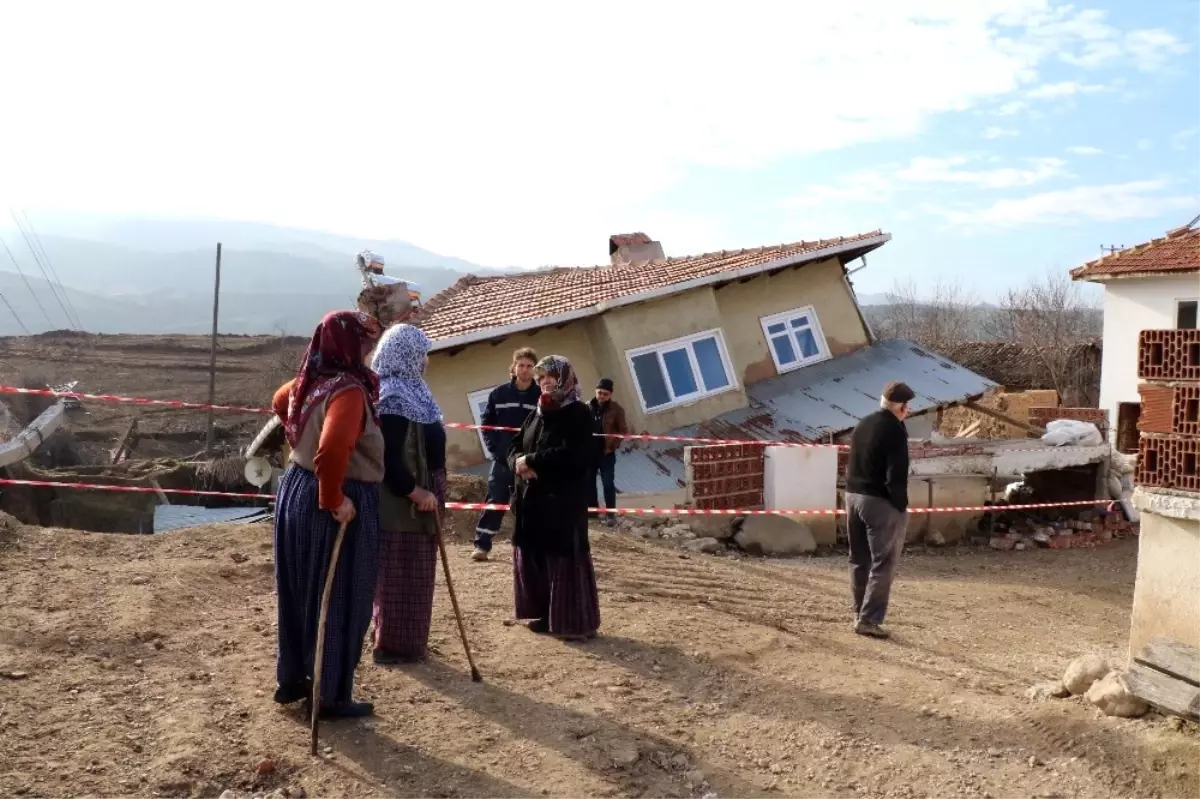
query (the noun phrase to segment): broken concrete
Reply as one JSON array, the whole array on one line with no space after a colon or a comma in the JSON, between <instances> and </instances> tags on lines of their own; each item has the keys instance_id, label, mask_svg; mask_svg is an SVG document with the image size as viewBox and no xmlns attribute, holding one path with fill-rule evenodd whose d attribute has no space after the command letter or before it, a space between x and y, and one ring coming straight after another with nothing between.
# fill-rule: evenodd
<instances>
[{"instance_id":1,"label":"broken concrete","mask_svg":"<svg viewBox=\"0 0 1200 799\"><path fill-rule=\"evenodd\" d=\"M811 553L817 549L817 543L810 529L805 525L786 516L772 515L747 516L740 529L734 536L734 540L740 548L751 554L773 556L793 556Z\"/></svg>"},{"instance_id":2,"label":"broken concrete","mask_svg":"<svg viewBox=\"0 0 1200 799\"><path fill-rule=\"evenodd\" d=\"M1114 665L1107 659L1097 654L1088 654L1080 657L1070 663L1065 671L1062 682L1065 688L1073 695L1084 695L1098 681L1114 670Z\"/></svg>"},{"instance_id":3,"label":"broken concrete","mask_svg":"<svg viewBox=\"0 0 1200 799\"><path fill-rule=\"evenodd\" d=\"M1132 694L1124 682L1120 672L1111 672L1091 686L1085 694L1085 699L1107 715L1125 718L1135 718L1146 714L1149 710L1149 705Z\"/></svg>"}]
</instances>

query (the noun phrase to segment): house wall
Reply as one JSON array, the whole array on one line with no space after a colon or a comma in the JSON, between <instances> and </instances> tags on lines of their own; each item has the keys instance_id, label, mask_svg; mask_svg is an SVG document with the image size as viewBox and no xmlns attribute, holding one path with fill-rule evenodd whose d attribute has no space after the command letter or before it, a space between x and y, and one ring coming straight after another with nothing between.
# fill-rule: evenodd
<instances>
[{"instance_id":1,"label":"house wall","mask_svg":"<svg viewBox=\"0 0 1200 799\"><path fill-rule=\"evenodd\" d=\"M604 334L594 339L607 341L600 348L606 361L615 362L609 375L615 380L617 389L627 401L619 399L626 409L629 423L634 430L652 433L663 433L675 428L700 422L747 405L747 398L740 380L736 360L732 363L734 389L665 410L647 414L642 410L625 353L629 350L659 343L707 330L722 327L728 349L730 331L724 324L712 288L705 287L653 301L615 308L597 319Z\"/></svg>"},{"instance_id":2,"label":"house wall","mask_svg":"<svg viewBox=\"0 0 1200 799\"><path fill-rule=\"evenodd\" d=\"M431 353L427 380L448 422L474 423L468 399L469 393L507 381L507 370L513 351L520 347L532 347L540 357L550 354L560 354L569 359L576 370L586 398L599 378L587 325L577 322L558 329L541 330L529 335L515 335L495 343L485 342L469 346L454 355L443 352ZM478 464L485 459L476 430L447 430L447 466L452 469Z\"/></svg>"},{"instance_id":3,"label":"house wall","mask_svg":"<svg viewBox=\"0 0 1200 799\"><path fill-rule=\"evenodd\" d=\"M1114 427L1118 418L1117 408L1120 403L1139 403L1137 370L1138 358L1138 336L1140 331L1150 329L1170 329L1176 326L1177 303L1181 300L1196 299L1200 292L1196 274L1114 280L1106 284L1103 309L1103 356L1101 372L1100 407L1107 410Z\"/></svg>"},{"instance_id":4,"label":"house wall","mask_svg":"<svg viewBox=\"0 0 1200 799\"><path fill-rule=\"evenodd\" d=\"M1141 512L1137 569L1130 632L1129 652L1132 659L1151 638L1161 636L1195 647L1200 647L1200 497L1186 499L1139 490L1134 496L1134 502Z\"/></svg>"},{"instance_id":5,"label":"house wall","mask_svg":"<svg viewBox=\"0 0 1200 799\"><path fill-rule=\"evenodd\" d=\"M714 292L731 357L740 382L745 386L778 375L759 320L763 317L805 306L814 307L831 354L835 356L851 352L869 343L868 334L859 316L854 299L846 285L841 265L837 258L785 270L770 276L761 276L744 283L735 282L722 287Z\"/></svg>"}]
</instances>

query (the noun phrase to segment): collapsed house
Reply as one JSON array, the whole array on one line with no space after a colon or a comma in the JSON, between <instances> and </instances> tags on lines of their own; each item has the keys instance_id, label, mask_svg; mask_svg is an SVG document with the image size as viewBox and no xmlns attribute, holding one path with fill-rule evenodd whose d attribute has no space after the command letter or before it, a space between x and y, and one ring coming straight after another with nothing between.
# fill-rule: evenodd
<instances>
[{"instance_id":1,"label":"collapsed house","mask_svg":"<svg viewBox=\"0 0 1200 799\"><path fill-rule=\"evenodd\" d=\"M909 428L914 439L930 439L939 409L978 401L999 387L994 381L907 341L875 339L858 303L847 266L887 243L891 235L877 231L843 238L667 258L660 243L641 233L610 237L607 266L555 269L486 278L467 276L428 302L416 321L434 341L427 378L449 422L478 424L489 392L508 372L511 353L518 346L566 356L574 364L586 391L602 377L611 378L632 427L639 432L669 436L807 443L840 443L863 417L877 409L880 391L888 380L905 380L917 393ZM617 458L618 504L629 507L829 508L837 505L838 460L833 448L711 447L672 442L630 442ZM918 448L914 453L913 505L977 505L994 498L995 481L1043 470L1082 470L1072 484L1090 500L1107 477L1108 446L1057 449L1023 436L1019 447L1008 441L955 441L956 448ZM482 475L489 469L480 437L474 431L450 430L448 466ZM961 534L968 522L938 515L939 534L948 541ZM830 519L808 521L820 543L834 543L836 526ZM1045 481L1042 494L1053 495L1060 481ZM1016 418L1023 432L1037 429Z\"/></svg>"}]
</instances>

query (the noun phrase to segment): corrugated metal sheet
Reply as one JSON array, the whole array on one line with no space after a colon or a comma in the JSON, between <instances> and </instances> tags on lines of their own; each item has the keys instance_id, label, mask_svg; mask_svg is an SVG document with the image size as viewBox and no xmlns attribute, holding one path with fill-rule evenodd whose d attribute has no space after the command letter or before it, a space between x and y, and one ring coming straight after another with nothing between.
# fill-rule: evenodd
<instances>
[{"instance_id":1,"label":"corrugated metal sheet","mask_svg":"<svg viewBox=\"0 0 1200 799\"><path fill-rule=\"evenodd\" d=\"M671 435L704 437L794 441L823 441L851 430L859 420L877 409L882 388L889 380L904 380L918 396L910 405L915 413L980 396L996 384L942 357L903 340L888 340L830 360L748 386L749 406L703 423L671 431ZM660 493L675 490L684 486L683 445L665 443L649 445L618 456L616 486L625 493Z\"/></svg>"},{"instance_id":2,"label":"corrugated metal sheet","mask_svg":"<svg viewBox=\"0 0 1200 799\"><path fill-rule=\"evenodd\" d=\"M271 512L268 508L241 507L233 508L208 508L200 506L178 505L160 505L155 508L153 533L159 534L183 528L215 524L230 523L245 524L270 518Z\"/></svg>"}]
</instances>

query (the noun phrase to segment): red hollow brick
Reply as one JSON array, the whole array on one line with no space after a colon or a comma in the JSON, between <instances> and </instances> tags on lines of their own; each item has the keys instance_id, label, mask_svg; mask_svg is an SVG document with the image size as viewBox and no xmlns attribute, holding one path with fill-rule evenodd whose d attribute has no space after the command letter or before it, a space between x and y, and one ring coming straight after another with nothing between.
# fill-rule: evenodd
<instances>
[{"instance_id":1,"label":"red hollow brick","mask_svg":"<svg viewBox=\"0 0 1200 799\"><path fill-rule=\"evenodd\" d=\"M1200 493L1200 438L1155 435L1147 434L1141 437L1135 482L1142 486L1164 488Z\"/></svg>"},{"instance_id":2,"label":"red hollow brick","mask_svg":"<svg viewBox=\"0 0 1200 799\"><path fill-rule=\"evenodd\" d=\"M1173 329L1169 330L1144 330L1139 334L1139 355L1138 378L1145 380L1176 381L1200 381L1200 329Z\"/></svg>"},{"instance_id":3,"label":"red hollow brick","mask_svg":"<svg viewBox=\"0 0 1200 799\"><path fill-rule=\"evenodd\" d=\"M1142 432L1191 436L1200 436L1200 385L1176 386L1143 385L1139 386L1142 402L1142 407L1138 427Z\"/></svg>"}]
</instances>

